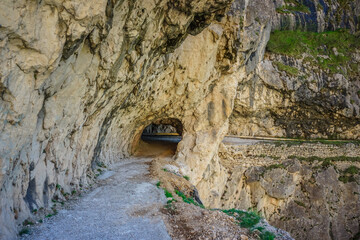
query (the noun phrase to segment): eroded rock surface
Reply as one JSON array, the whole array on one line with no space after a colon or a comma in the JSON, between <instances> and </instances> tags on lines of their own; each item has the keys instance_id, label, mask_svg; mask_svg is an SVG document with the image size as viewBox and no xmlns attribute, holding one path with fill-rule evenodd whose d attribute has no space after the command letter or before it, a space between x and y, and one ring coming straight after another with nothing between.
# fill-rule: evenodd
<instances>
[{"instance_id":1,"label":"eroded rock surface","mask_svg":"<svg viewBox=\"0 0 360 240\"><path fill-rule=\"evenodd\" d=\"M270 102L270 109L290 90L283 86L284 81L296 82L297 79L285 76L274 80L271 76L274 64L264 61L262 62L272 25L283 28L283 17L278 14L288 14L296 23L310 14L313 17L313 7L310 13L278 13L276 9L286 3L272 0L147 0L148 1L112 0L60 1L61 0L25 1L4 0L0 8L0 237L13 238L17 232L16 226L20 224L39 208L51 208L53 199L92 183L96 175L96 168L118 161L134 153L144 128L152 123L162 122L162 119L176 119L182 123L182 141L179 143L175 158L183 174L190 176L192 183L198 188L205 205L219 205L230 175L222 164L217 153L219 145L229 128L229 118L235 105L237 111L241 97L241 86L255 80L256 76L264 76L259 84L276 92L265 100L259 90L260 102ZM345 137L359 137L353 132L357 129L352 123L359 120L359 99L355 97L353 87L359 86L356 80L345 79L342 76L329 76L330 82L344 83L347 87L331 88L327 93L344 96L346 105L334 124L335 133L342 132ZM340 2L334 1L329 12L321 1L307 1L306 6L319 2L324 7L324 14L316 10L316 16L329 16L332 20L328 25L326 20L318 21L318 30L345 26L357 32L359 9L347 1L343 19L334 18L331 13L337 12ZM242 115L230 125L233 132L251 134L263 131L270 135L285 136L286 127L273 123L285 115L269 118L251 133L244 130L248 126L241 120L250 118ZM338 129L336 123L351 120L348 125L352 127ZM282 58L279 62L293 61L282 56L267 56L267 60ZM302 93L314 86L306 86L291 91ZM263 186L270 186L271 176L262 182ZM295 102L293 106L301 107L292 96L287 100ZM325 136L318 130L311 136ZM292 186L283 197L289 196L293 191ZM273 189L272 194L280 197L281 194ZM269 109L256 109L266 114ZM285 177L289 175L285 172L280 173ZM344 89L346 93L337 94ZM297 131L302 127L295 125ZM307 30L309 24L303 24Z\"/></svg>"},{"instance_id":2,"label":"eroded rock surface","mask_svg":"<svg viewBox=\"0 0 360 240\"><path fill-rule=\"evenodd\" d=\"M245 209L254 207L263 212L266 219L274 226L286 230L296 239L355 239L359 236L360 206L359 198L360 186L360 170L358 146L350 143L343 146L337 146L321 144L304 144L287 146L286 143L278 145L269 143L260 143L250 146L224 146L220 152L221 162L226 168L229 174L225 189L221 196L221 208L239 208Z\"/></svg>"},{"instance_id":3,"label":"eroded rock surface","mask_svg":"<svg viewBox=\"0 0 360 240\"><path fill-rule=\"evenodd\" d=\"M163 118L178 118L183 123L183 141L179 144L176 159L200 189L205 188L213 178L223 177L216 153L219 144L226 133L238 82L245 74L245 65L249 63L255 66L262 57L270 30L271 8L266 7L269 2L238 0L232 4L230 0L214 1L178 1L174 0L126 1L48 1L34 2L8 0L1 3L0 18L1 133L0 138L0 163L1 205L0 210L1 236L10 237L17 233L16 224L20 224L37 209L51 207L53 197L63 197L57 186L61 186L64 192L70 192L90 183L95 175L93 171L98 166L119 160L130 154L136 146L143 128L153 122ZM258 10L261 5L270 12ZM215 169L219 175L212 175Z\"/></svg>"},{"instance_id":4,"label":"eroded rock surface","mask_svg":"<svg viewBox=\"0 0 360 240\"><path fill-rule=\"evenodd\" d=\"M253 67L254 71L250 71L246 79L240 80L237 90L234 111L230 119L230 133L235 135L254 136L298 137L307 138L359 139L360 120L359 109L360 104L359 61L360 46L355 42L359 42L360 18L360 1L325 1L321 0L301 1L287 1L279 0L268 6L274 8L276 12L272 19L272 30L284 31L288 30L317 32L332 31L340 29L348 29L342 33L339 33L335 39L345 38L333 46L326 40L322 41L313 33L310 41L300 34L294 33L294 38L287 38L287 32L281 36L284 40L266 51L265 58L258 65ZM298 46L297 52L287 51L288 46L285 42ZM353 43L346 45L347 37L354 38ZM296 37L304 40L296 41ZM322 43L316 47L317 41ZM349 36L347 31L354 34ZM341 52L338 48L344 47Z\"/></svg>"}]
</instances>

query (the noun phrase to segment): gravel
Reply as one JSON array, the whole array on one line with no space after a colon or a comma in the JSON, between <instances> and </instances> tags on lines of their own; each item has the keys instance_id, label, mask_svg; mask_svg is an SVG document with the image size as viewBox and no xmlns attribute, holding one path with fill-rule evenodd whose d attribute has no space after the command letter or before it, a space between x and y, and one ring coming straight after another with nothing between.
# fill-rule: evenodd
<instances>
[{"instance_id":1,"label":"gravel","mask_svg":"<svg viewBox=\"0 0 360 240\"><path fill-rule=\"evenodd\" d=\"M134 239L138 240L143 239L171 239L167 231L164 223L160 215L159 210L166 202L163 191L157 188L146 175L149 173L147 164L152 159L146 158L131 158L116 164L112 167L111 171L104 173L100 178L102 182L99 186L72 205L70 209L63 209L55 216L45 220L41 225L31 228L31 234L22 237L21 239L32 240L45 240L102 239L106 240L117 239ZM137 211L141 214L136 214L133 209L146 209L148 210Z\"/></svg>"}]
</instances>

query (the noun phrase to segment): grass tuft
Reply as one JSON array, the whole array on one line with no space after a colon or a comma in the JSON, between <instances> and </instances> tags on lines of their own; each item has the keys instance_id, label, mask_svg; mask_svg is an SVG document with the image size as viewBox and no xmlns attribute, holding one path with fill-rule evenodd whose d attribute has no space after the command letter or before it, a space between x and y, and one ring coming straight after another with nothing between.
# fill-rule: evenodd
<instances>
[{"instance_id":1,"label":"grass tuft","mask_svg":"<svg viewBox=\"0 0 360 240\"><path fill-rule=\"evenodd\" d=\"M236 209L232 208L234 209L224 210L223 211L223 212L230 216L234 217L239 223L240 226L243 227L248 228L252 228L257 224L260 222L261 218L258 212L254 211L244 211Z\"/></svg>"},{"instance_id":2,"label":"grass tuft","mask_svg":"<svg viewBox=\"0 0 360 240\"><path fill-rule=\"evenodd\" d=\"M29 232L31 231L27 228L23 228L19 233L20 236L27 234L31 233Z\"/></svg>"},{"instance_id":3,"label":"grass tuft","mask_svg":"<svg viewBox=\"0 0 360 240\"><path fill-rule=\"evenodd\" d=\"M284 71L288 74L292 76L298 76L299 74L299 70L297 68L289 66L277 61L274 61L276 62L272 62L275 64L279 71Z\"/></svg>"},{"instance_id":4,"label":"grass tuft","mask_svg":"<svg viewBox=\"0 0 360 240\"><path fill-rule=\"evenodd\" d=\"M260 239L263 240L274 240L276 236L275 235L274 233L267 231L263 232L260 234Z\"/></svg>"},{"instance_id":5,"label":"grass tuft","mask_svg":"<svg viewBox=\"0 0 360 240\"><path fill-rule=\"evenodd\" d=\"M205 207L201 204L197 203L192 197L187 197L183 192L176 190L175 191L175 192L178 196L182 198L182 199L185 203L192 204L196 206L200 207L204 209Z\"/></svg>"}]
</instances>

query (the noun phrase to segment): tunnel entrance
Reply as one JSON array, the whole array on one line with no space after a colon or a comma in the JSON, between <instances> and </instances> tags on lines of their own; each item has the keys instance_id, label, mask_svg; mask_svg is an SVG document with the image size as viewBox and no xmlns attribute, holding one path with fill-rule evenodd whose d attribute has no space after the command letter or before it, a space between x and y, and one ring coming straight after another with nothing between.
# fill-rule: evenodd
<instances>
[{"instance_id":1,"label":"tunnel entrance","mask_svg":"<svg viewBox=\"0 0 360 240\"><path fill-rule=\"evenodd\" d=\"M138 145L136 149L136 155L141 156L156 156L160 155L167 156L171 156L176 153L177 145L181 141L182 137L183 130L183 126L180 120L171 118L154 121L143 129Z\"/></svg>"}]
</instances>

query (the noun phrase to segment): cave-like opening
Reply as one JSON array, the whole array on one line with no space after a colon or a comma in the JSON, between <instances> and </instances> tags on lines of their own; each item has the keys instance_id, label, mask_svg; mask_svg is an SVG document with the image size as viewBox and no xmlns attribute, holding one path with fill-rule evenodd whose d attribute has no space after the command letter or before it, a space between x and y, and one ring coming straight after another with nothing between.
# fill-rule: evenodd
<instances>
[{"instance_id":1,"label":"cave-like opening","mask_svg":"<svg viewBox=\"0 0 360 240\"><path fill-rule=\"evenodd\" d=\"M180 120L173 118L168 118L157 120L152 122L143 129L139 140L136 149L136 155L143 156L169 155L174 155L176 152L178 143L181 141L183 132L183 126Z\"/></svg>"}]
</instances>

